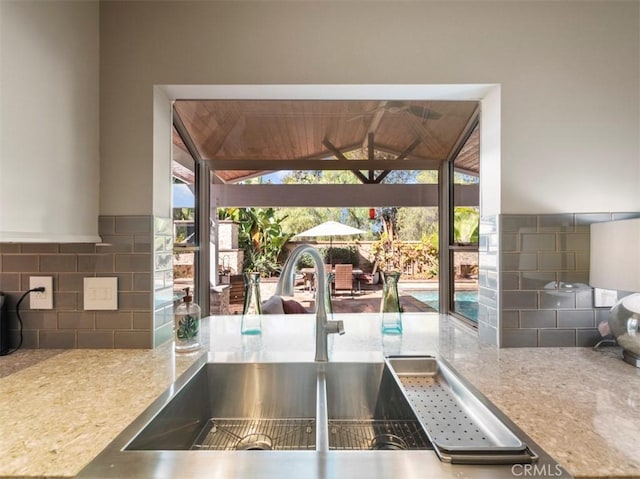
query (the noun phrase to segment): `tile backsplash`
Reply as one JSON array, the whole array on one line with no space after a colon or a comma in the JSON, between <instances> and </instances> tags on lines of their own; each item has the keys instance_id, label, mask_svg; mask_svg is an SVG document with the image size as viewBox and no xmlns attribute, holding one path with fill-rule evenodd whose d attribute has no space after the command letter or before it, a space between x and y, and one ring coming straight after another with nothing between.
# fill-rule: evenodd
<instances>
[{"instance_id":1,"label":"tile backsplash","mask_svg":"<svg viewBox=\"0 0 640 479\"><path fill-rule=\"evenodd\" d=\"M80 243L76 244L40 243L0 243L0 288L8 297L12 345L17 344L18 328L15 307L21 293L29 289L29 276L53 276L54 310L29 310L29 299L25 299L20 307L24 325L24 348L151 348L170 337L166 309L172 307L172 296L166 292L172 290L172 276L169 268L165 268L166 256L171 254L171 220L148 216L101 216L99 220L99 231L103 244ZM84 311L83 306L83 281L85 277L118 277L118 311ZM162 275L162 284L157 283L158 275Z\"/></svg>"},{"instance_id":2,"label":"tile backsplash","mask_svg":"<svg viewBox=\"0 0 640 479\"><path fill-rule=\"evenodd\" d=\"M16 344L18 332L15 305L21 294L28 289L30 276L52 276L54 283L54 310L30 310L27 298L20 311L24 321L24 348L152 348L172 338L173 287L171 219L149 216L101 216L99 220L99 231L104 244L0 243L0 288L8 297L12 344ZM608 318L608 308L593 308L593 291L588 285L589 259L589 227L590 223L637 217L640 213L596 213L592 214L521 215L499 215L482 218L480 227L479 316L478 329L481 340L505 347L592 346L600 337L596 326ZM83 311L83 278L101 276L118 277L118 309L114 311Z\"/></svg>"},{"instance_id":3,"label":"tile backsplash","mask_svg":"<svg viewBox=\"0 0 640 479\"><path fill-rule=\"evenodd\" d=\"M590 223L637 217L640 213L592 214L506 215L499 215L499 233L500 255L499 259L501 308L500 313L500 346L505 347L549 347L592 346L601 338L596 326L607 318L608 308L593 308L593 290L588 284L589 275Z\"/></svg>"}]
</instances>

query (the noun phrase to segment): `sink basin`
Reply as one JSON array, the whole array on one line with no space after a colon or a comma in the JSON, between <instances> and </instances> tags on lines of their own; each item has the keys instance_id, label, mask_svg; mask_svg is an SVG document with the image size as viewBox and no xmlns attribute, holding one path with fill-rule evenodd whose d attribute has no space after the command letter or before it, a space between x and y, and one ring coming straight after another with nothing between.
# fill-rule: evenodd
<instances>
[{"instance_id":1,"label":"sink basin","mask_svg":"<svg viewBox=\"0 0 640 479\"><path fill-rule=\"evenodd\" d=\"M382 363L328 363L326 370L327 407L329 446L329 450L389 450L432 449L428 439L406 398L386 365Z\"/></svg>"},{"instance_id":2,"label":"sink basin","mask_svg":"<svg viewBox=\"0 0 640 479\"><path fill-rule=\"evenodd\" d=\"M454 448L435 432L423 408L435 409L427 399L443 390L465 411L469 408L482 424L497 410L482 411L489 403L478 394L480 404L466 393L479 394L449 370L445 363L434 359L395 359L377 363L209 363L204 355L179 378L76 476L90 478L152 477L171 479L175 477L254 477L283 479L367 476L372 479L464 476L472 479L513 478L512 463L532 461L520 451L475 449L469 451ZM497 416L539 454L537 466L567 477L560 467L508 419ZM509 446L508 437L500 434L498 446ZM424 389L433 383L440 385L436 390ZM464 464L464 469L455 469L456 464ZM488 432L500 430L493 425Z\"/></svg>"},{"instance_id":3,"label":"sink basin","mask_svg":"<svg viewBox=\"0 0 640 479\"><path fill-rule=\"evenodd\" d=\"M278 450L315 449L316 389L317 369L314 363L234 363L228 364L208 363L203 365L187 383L133 439L124 450L245 450L249 449Z\"/></svg>"},{"instance_id":4,"label":"sink basin","mask_svg":"<svg viewBox=\"0 0 640 479\"><path fill-rule=\"evenodd\" d=\"M246 450L315 450L317 433L328 439L328 450L430 449L429 440L385 363L329 363L320 367L314 363L207 363L202 366L180 390L134 437L124 449L129 451L162 450L204 450L223 451ZM321 397L326 399L326 409L319 413L317 406L318 388L320 371L326 378L326 397L323 388Z\"/></svg>"}]
</instances>

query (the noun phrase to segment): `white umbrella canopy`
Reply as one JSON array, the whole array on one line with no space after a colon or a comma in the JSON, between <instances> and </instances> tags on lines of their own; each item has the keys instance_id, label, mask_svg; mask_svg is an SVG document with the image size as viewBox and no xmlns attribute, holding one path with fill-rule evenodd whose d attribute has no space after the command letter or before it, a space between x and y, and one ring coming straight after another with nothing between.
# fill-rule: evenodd
<instances>
[{"instance_id":1,"label":"white umbrella canopy","mask_svg":"<svg viewBox=\"0 0 640 479\"><path fill-rule=\"evenodd\" d=\"M348 236L366 233L367 232L335 221L328 221L307 230L297 234L296 236L314 237L329 236L330 242L329 249L330 257L330 261L332 264L331 249L333 236Z\"/></svg>"},{"instance_id":2,"label":"white umbrella canopy","mask_svg":"<svg viewBox=\"0 0 640 479\"><path fill-rule=\"evenodd\" d=\"M343 236L361 234L367 232L353 227L334 221L328 221L295 235L297 236L317 237L324 236Z\"/></svg>"}]
</instances>

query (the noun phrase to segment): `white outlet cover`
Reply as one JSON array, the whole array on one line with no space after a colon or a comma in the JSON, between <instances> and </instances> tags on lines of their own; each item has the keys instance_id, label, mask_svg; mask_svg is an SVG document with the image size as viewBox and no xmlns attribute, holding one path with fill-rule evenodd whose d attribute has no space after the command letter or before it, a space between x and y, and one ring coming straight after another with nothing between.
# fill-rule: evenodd
<instances>
[{"instance_id":1,"label":"white outlet cover","mask_svg":"<svg viewBox=\"0 0 640 479\"><path fill-rule=\"evenodd\" d=\"M117 300L117 277L95 278L84 278L84 310L117 310L118 305Z\"/></svg>"},{"instance_id":2,"label":"white outlet cover","mask_svg":"<svg viewBox=\"0 0 640 479\"><path fill-rule=\"evenodd\" d=\"M45 293L35 292L30 293L30 309L53 309L53 278L50 276L46 277L36 276L29 277L30 283L30 289L38 287L45 287Z\"/></svg>"}]
</instances>

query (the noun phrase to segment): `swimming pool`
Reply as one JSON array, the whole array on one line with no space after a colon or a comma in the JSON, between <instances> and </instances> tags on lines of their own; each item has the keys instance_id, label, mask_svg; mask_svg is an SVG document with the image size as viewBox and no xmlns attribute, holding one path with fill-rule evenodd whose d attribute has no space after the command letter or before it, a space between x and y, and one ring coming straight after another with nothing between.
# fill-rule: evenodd
<instances>
[{"instance_id":1,"label":"swimming pool","mask_svg":"<svg viewBox=\"0 0 640 479\"><path fill-rule=\"evenodd\" d=\"M460 291L455 293L454 302L455 300L455 311L475 322L478 322L478 295L477 291ZM406 291L416 299L438 311L439 307L439 291Z\"/></svg>"}]
</instances>

